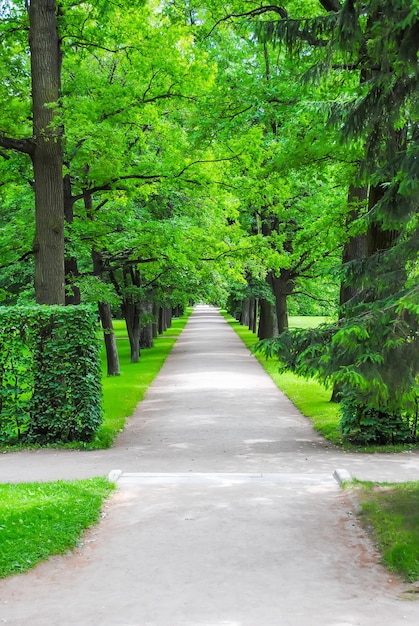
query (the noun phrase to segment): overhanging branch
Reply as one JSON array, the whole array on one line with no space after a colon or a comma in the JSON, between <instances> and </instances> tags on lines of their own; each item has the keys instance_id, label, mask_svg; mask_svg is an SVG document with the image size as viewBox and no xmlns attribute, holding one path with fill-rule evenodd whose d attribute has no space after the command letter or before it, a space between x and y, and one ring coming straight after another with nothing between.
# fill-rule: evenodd
<instances>
[{"instance_id":1,"label":"overhanging branch","mask_svg":"<svg viewBox=\"0 0 419 626\"><path fill-rule=\"evenodd\" d=\"M235 19L243 17L257 17L266 13L271 12L275 13L284 19L288 19L288 14L285 8L274 5L268 5L264 6L258 7L250 11L241 13L231 13L220 19L213 25L209 32L207 36L210 36L215 29L222 23L227 21L231 19Z\"/></svg>"},{"instance_id":2,"label":"overhanging branch","mask_svg":"<svg viewBox=\"0 0 419 626\"><path fill-rule=\"evenodd\" d=\"M34 149L34 145L32 139L24 138L26 139L21 139L11 138L4 135L0 133L0 147L13 150L31 155Z\"/></svg>"}]
</instances>

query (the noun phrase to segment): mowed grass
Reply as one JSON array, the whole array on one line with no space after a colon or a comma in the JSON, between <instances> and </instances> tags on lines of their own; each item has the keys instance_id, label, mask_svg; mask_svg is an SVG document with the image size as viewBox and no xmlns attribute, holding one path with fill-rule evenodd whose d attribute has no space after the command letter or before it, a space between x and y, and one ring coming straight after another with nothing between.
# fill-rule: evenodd
<instances>
[{"instance_id":1,"label":"mowed grass","mask_svg":"<svg viewBox=\"0 0 419 626\"><path fill-rule=\"evenodd\" d=\"M103 500L112 492L113 486L106 478L95 478L83 480L45 483L0 484L0 578L24 572L52 555L63 554L75 547L85 529L99 520Z\"/></svg>"},{"instance_id":2,"label":"mowed grass","mask_svg":"<svg viewBox=\"0 0 419 626\"><path fill-rule=\"evenodd\" d=\"M355 488L361 505L360 516L364 524L372 535L382 555L382 561L390 570L402 576L406 581L419 581L419 482L412 482L397 484L378 484L356 481Z\"/></svg>"},{"instance_id":3,"label":"mowed grass","mask_svg":"<svg viewBox=\"0 0 419 626\"><path fill-rule=\"evenodd\" d=\"M172 326L160 336L154 340L154 348L142 349L139 363L130 363L130 351L125 322L117 319L114 324L120 362L121 376L110 377L106 376L106 355L104 347L102 351L103 421L92 443L86 444L87 449L101 449L110 447L118 433L124 428L126 420L133 412L136 406L144 397L146 391L158 373L183 329L192 310L188 309L185 315L173 320Z\"/></svg>"},{"instance_id":4,"label":"mowed grass","mask_svg":"<svg viewBox=\"0 0 419 626\"><path fill-rule=\"evenodd\" d=\"M267 359L262 355L257 353L256 356L261 364L277 385L289 398L302 413L312 421L314 428L333 444L342 446L342 438L339 426L341 418L338 405L330 402L332 391L314 379L306 380L289 372L279 373L278 362L273 359ZM240 324L232 317L225 312L222 312L225 318L248 348L252 350L258 339L257 335ZM325 321L329 318L319 316L313 317L297 317L290 317L290 327L299 327L303 328L314 327Z\"/></svg>"}]
</instances>

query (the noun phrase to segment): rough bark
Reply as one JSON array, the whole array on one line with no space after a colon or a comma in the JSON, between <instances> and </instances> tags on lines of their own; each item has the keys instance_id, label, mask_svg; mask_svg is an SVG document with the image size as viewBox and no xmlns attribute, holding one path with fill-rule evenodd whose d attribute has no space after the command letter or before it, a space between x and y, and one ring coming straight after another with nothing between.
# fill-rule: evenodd
<instances>
[{"instance_id":1,"label":"rough bark","mask_svg":"<svg viewBox=\"0 0 419 626\"><path fill-rule=\"evenodd\" d=\"M252 330L254 325L254 318L255 310L254 305L255 299L253 298L249 298L249 315L248 326L249 330Z\"/></svg>"},{"instance_id":2,"label":"rough bark","mask_svg":"<svg viewBox=\"0 0 419 626\"><path fill-rule=\"evenodd\" d=\"M250 310L249 323L249 330L256 334L258 315L258 300L255 298L251 298L250 303L249 312Z\"/></svg>"},{"instance_id":3,"label":"rough bark","mask_svg":"<svg viewBox=\"0 0 419 626\"><path fill-rule=\"evenodd\" d=\"M355 260L364 258L367 254L366 237L365 233L351 237L344 245L342 256L342 264L344 265ZM347 226L360 217L360 208L367 198L368 190L368 186L358 187L350 185L348 193L348 204L350 208L346 221ZM342 307L356 296L358 289L352 282L343 280L340 287L340 298L339 302L341 310L340 317L344 317ZM335 383L332 391L331 402L340 402L341 389L339 385Z\"/></svg>"},{"instance_id":4,"label":"rough bark","mask_svg":"<svg viewBox=\"0 0 419 626\"><path fill-rule=\"evenodd\" d=\"M367 252L367 256L371 256L378 252L390 249L393 245L397 236L397 232L393 230L383 230L382 226L380 222L372 221L369 225L367 232L367 240L366 244ZM384 194L384 189L380 186L371 186L369 191L368 202L368 210L370 211L382 198Z\"/></svg>"},{"instance_id":5,"label":"rough bark","mask_svg":"<svg viewBox=\"0 0 419 626\"><path fill-rule=\"evenodd\" d=\"M271 286L275 301L276 328L277 334L281 333L288 328L288 321L287 298L292 292L294 287L294 283L291 279L289 271L281 269L278 276L272 271L268 273L267 280L268 284Z\"/></svg>"},{"instance_id":6,"label":"rough bark","mask_svg":"<svg viewBox=\"0 0 419 626\"><path fill-rule=\"evenodd\" d=\"M166 329L171 328L172 324L172 315L173 317L172 307L165 307L165 319Z\"/></svg>"},{"instance_id":7,"label":"rough bark","mask_svg":"<svg viewBox=\"0 0 419 626\"><path fill-rule=\"evenodd\" d=\"M258 330L258 338L261 339L271 338L276 335L276 320L275 309L274 305L265 299L260 299L260 314Z\"/></svg>"},{"instance_id":8,"label":"rough bark","mask_svg":"<svg viewBox=\"0 0 419 626\"><path fill-rule=\"evenodd\" d=\"M367 253L366 238L365 233L352 237L345 243L342 254L342 263L343 265L354 260L364 258ZM351 185L348 194L348 202L351 208L346 221L348 225L359 217L359 212L361 204L366 201L368 190L366 186L358 188ZM357 294L357 288L350 283L342 281L340 289L340 305L341 307L352 299Z\"/></svg>"},{"instance_id":9,"label":"rough bark","mask_svg":"<svg viewBox=\"0 0 419 626\"><path fill-rule=\"evenodd\" d=\"M125 300L122 305L122 309L126 323L130 347L130 359L131 363L135 363L139 361L140 355L140 309L138 304L131 301Z\"/></svg>"},{"instance_id":10,"label":"rough bark","mask_svg":"<svg viewBox=\"0 0 419 626\"><path fill-rule=\"evenodd\" d=\"M65 304L64 271L64 197L63 190L61 130L56 121L57 116L55 106L59 102L60 88L60 45L56 23L56 2L52 0L31 0L29 7L29 41L31 56L31 68L33 111L33 149L31 153L34 172L34 182L36 223L33 247L35 262L35 296L38 304Z\"/></svg>"},{"instance_id":11,"label":"rough bark","mask_svg":"<svg viewBox=\"0 0 419 626\"><path fill-rule=\"evenodd\" d=\"M160 334L164 333L167 329L167 324L166 311L164 307L159 307L158 320L158 333Z\"/></svg>"}]
</instances>

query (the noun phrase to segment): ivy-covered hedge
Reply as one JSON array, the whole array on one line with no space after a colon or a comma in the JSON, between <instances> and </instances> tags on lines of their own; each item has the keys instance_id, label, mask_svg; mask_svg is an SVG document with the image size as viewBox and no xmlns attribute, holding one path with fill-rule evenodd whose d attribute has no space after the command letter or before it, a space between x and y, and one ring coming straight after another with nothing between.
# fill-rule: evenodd
<instances>
[{"instance_id":1,"label":"ivy-covered hedge","mask_svg":"<svg viewBox=\"0 0 419 626\"><path fill-rule=\"evenodd\" d=\"M40 444L91 440L101 423L101 379L97 313L89 307L79 306L44 306L0 307L0 443L11 443L17 440Z\"/></svg>"}]
</instances>

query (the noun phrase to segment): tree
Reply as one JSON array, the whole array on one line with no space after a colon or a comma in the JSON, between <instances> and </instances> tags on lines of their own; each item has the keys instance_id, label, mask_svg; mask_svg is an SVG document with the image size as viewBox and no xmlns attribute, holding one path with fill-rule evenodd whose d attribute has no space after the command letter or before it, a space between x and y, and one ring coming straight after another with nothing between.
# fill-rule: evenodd
<instances>
[{"instance_id":1,"label":"tree","mask_svg":"<svg viewBox=\"0 0 419 626\"><path fill-rule=\"evenodd\" d=\"M0 146L8 150L15 150L29 155L33 163L35 203L35 235L32 248L35 260L35 291L36 301L41 304L64 304L64 210L63 201L61 128L58 123L58 114L57 110L60 93L60 77L61 55L56 16L57 8L54 0L33 0L28 4L29 26L29 41L31 69L32 119L33 128L31 137L21 139L11 137L6 134L0 134ZM10 36L8 29L9 19L5 19L6 35Z\"/></svg>"},{"instance_id":2,"label":"tree","mask_svg":"<svg viewBox=\"0 0 419 626\"><path fill-rule=\"evenodd\" d=\"M331 62L355 69L361 78L357 92L352 98L338 101L333 108L331 118L340 125L346 146L361 140L365 148L359 178L368 184L368 201L366 249L363 259L353 259L347 265L348 282L354 290L352 298L345 303L344 314L338 325L291 339L283 359L294 353L293 366L302 373L315 372L340 384L344 388L343 427L345 435L382 441L383 432L389 440L416 437L419 362L417 356L419 318L417 277L418 229L417 182L414 163L418 145L417 122L417 93L418 13L408 2L344 2L330 20L307 21L295 36L316 39L320 33L328 35ZM273 27L282 36L292 25L284 23Z\"/></svg>"}]
</instances>

